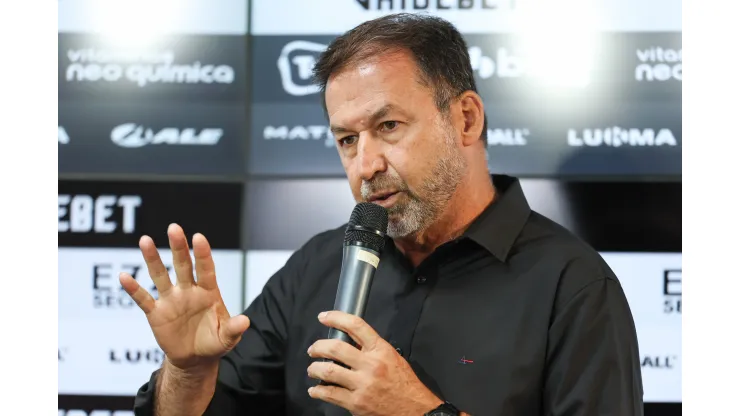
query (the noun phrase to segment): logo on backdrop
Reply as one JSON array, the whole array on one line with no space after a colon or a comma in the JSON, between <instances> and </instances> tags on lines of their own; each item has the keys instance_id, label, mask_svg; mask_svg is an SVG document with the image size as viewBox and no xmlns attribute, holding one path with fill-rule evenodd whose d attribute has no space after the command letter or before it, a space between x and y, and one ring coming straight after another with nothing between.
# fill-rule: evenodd
<instances>
[{"instance_id":1,"label":"logo on backdrop","mask_svg":"<svg viewBox=\"0 0 740 416\"><path fill-rule=\"evenodd\" d=\"M288 43L283 47L277 61L278 68L283 88L288 94L295 96L304 96L319 93L319 87L312 83L312 71L321 53L328 47L324 44L302 40L296 40ZM477 46L469 47L469 52L472 68L480 78L487 79L495 76L501 78L516 78L524 75L524 64L521 58L511 53L507 48L501 47L497 49L495 58L484 55L483 50Z\"/></svg>"},{"instance_id":2,"label":"logo on backdrop","mask_svg":"<svg viewBox=\"0 0 740 416\"><path fill-rule=\"evenodd\" d=\"M514 9L517 0L355 0L364 10L373 11L427 11L434 10L438 11L451 10L469 10L473 11L501 9Z\"/></svg>"},{"instance_id":3,"label":"logo on backdrop","mask_svg":"<svg viewBox=\"0 0 740 416\"><path fill-rule=\"evenodd\" d=\"M175 63L176 55L174 51L169 49L148 51L116 49L91 48L71 49L67 50L66 54L68 61L65 71L66 81L71 82L86 82L97 83L127 81L141 88L154 84L230 84L234 82L235 72L232 66L221 64L196 61L185 63Z\"/></svg>"},{"instance_id":4,"label":"logo on backdrop","mask_svg":"<svg viewBox=\"0 0 740 416\"><path fill-rule=\"evenodd\" d=\"M75 409L58 409L58 416L134 416L134 412L130 410L93 410L89 412L87 410Z\"/></svg>"},{"instance_id":5,"label":"logo on backdrop","mask_svg":"<svg viewBox=\"0 0 740 416\"><path fill-rule=\"evenodd\" d=\"M663 283L664 309L664 314L682 314L682 269L665 269L663 272Z\"/></svg>"},{"instance_id":6,"label":"logo on backdrop","mask_svg":"<svg viewBox=\"0 0 740 416\"><path fill-rule=\"evenodd\" d=\"M118 309L126 309L139 308L120 284L118 276L120 272L125 272L131 275L134 279L139 280L140 276L149 274L145 263L117 263L110 262L106 263L93 263L92 273L93 304L95 308ZM154 300L158 298L158 293L155 285L152 283L147 287L143 287L153 296ZM168 273L172 270L172 265L165 265Z\"/></svg>"},{"instance_id":7,"label":"logo on backdrop","mask_svg":"<svg viewBox=\"0 0 740 416\"><path fill-rule=\"evenodd\" d=\"M325 147L335 147L335 139L328 126L324 125L310 125L304 126L300 125L292 126L285 125L277 126L267 125L263 131L263 139L269 141L274 140L319 141L323 141Z\"/></svg>"},{"instance_id":8,"label":"logo on backdrop","mask_svg":"<svg viewBox=\"0 0 740 416\"><path fill-rule=\"evenodd\" d=\"M319 87L311 83L312 70L316 63L319 54L323 52L327 47L327 45L303 40L299 40L290 42L284 46L278 59L277 64L280 74L283 88L289 94L296 96L303 96L319 93Z\"/></svg>"},{"instance_id":9,"label":"logo on backdrop","mask_svg":"<svg viewBox=\"0 0 740 416\"><path fill-rule=\"evenodd\" d=\"M523 146L527 145L527 139L530 134L530 130L527 128L497 128L493 129L488 129L487 136L487 143L489 147L496 146Z\"/></svg>"},{"instance_id":10,"label":"logo on backdrop","mask_svg":"<svg viewBox=\"0 0 740 416\"><path fill-rule=\"evenodd\" d=\"M600 147L604 146L609 147L618 147L625 146L629 147L678 146L677 141L672 131L667 128L656 129L647 128L645 129L616 127L597 129L588 128L580 130L570 128L567 132L567 142L569 146L576 147Z\"/></svg>"},{"instance_id":11,"label":"logo on backdrop","mask_svg":"<svg viewBox=\"0 0 740 416\"><path fill-rule=\"evenodd\" d=\"M641 358L641 368L648 368L660 370L671 370L675 368L678 363L678 356L674 355L646 355Z\"/></svg>"},{"instance_id":12,"label":"logo on backdrop","mask_svg":"<svg viewBox=\"0 0 740 416\"><path fill-rule=\"evenodd\" d=\"M502 78L517 78L524 75L524 64L521 58L511 53L507 48L501 47L497 48L495 58L484 55L483 50L477 46L473 46L468 49L470 57L472 69L479 77L485 80L495 76Z\"/></svg>"},{"instance_id":13,"label":"logo on backdrop","mask_svg":"<svg viewBox=\"0 0 740 416\"><path fill-rule=\"evenodd\" d=\"M121 147L130 148L136 148L148 145L199 145L210 146L217 145L224 133L223 129L219 128L206 128L199 130L192 128L185 128L181 129L172 127L168 127L156 130L132 123L126 123L114 127L111 133L111 138L112 142Z\"/></svg>"},{"instance_id":14,"label":"logo on backdrop","mask_svg":"<svg viewBox=\"0 0 740 416\"><path fill-rule=\"evenodd\" d=\"M160 348L152 348L150 349L111 349L109 352L109 362L117 364L136 364L159 365L163 362L164 354Z\"/></svg>"},{"instance_id":15,"label":"logo on backdrop","mask_svg":"<svg viewBox=\"0 0 740 416\"><path fill-rule=\"evenodd\" d=\"M58 233L101 233L108 234L116 232L131 234L135 231L137 209L142 205L142 198L137 195L102 195L95 198L89 195L81 194L76 195L58 194Z\"/></svg>"},{"instance_id":16,"label":"logo on backdrop","mask_svg":"<svg viewBox=\"0 0 740 416\"><path fill-rule=\"evenodd\" d=\"M657 82L674 80L680 82L682 81L682 49L676 49L656 47L652 47L645 49L638 49L636 53L639 63L635 68L635 79L638 81Z\"/></svg>"}]
</instances>

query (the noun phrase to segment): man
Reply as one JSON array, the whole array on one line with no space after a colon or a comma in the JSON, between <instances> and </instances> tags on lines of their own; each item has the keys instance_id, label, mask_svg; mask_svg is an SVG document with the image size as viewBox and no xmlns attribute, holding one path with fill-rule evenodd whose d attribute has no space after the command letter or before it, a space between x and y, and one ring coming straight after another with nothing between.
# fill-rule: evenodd
<instances>
[{"instance_id":1,"label":"man","mask_svg":"<svg viewBox=\"0 0 740 416\"><path fill-rule=\"evenodd\" d=\"M476 89L465 41L451 24L431 16L400 14L368 21L334 41L320 58L314 70L341 159L356 200L378 203L389 210L388 236L363 320L332 309L342 260L343 227L317 234L287 261L243 314L229 317L216 284L215 269L206 238L198 233L193 237L196 283L183 230L176 224L167 229L178 282L173 286L150 238L144 236L139 244L160 296L156 301L128 275L121 274L121 283L145 313L159 345L167 356L164 364L138 392L134 411L138 415L492 415L642 415L642 388L636 334L630 310L617 278L596 252L557 224L530 210L517 179L488 173L486 154L486 125L482 101ZM326 338L329 326L349 333L359 347Z\"/></svg>"}]
</instances>

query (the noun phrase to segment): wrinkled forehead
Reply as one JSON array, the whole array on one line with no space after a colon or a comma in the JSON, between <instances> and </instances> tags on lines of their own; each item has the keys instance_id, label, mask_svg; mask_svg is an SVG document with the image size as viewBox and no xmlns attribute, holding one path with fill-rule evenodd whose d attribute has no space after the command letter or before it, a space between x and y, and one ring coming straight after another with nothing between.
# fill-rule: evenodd
<instances>
[{"instance_id":1,"label":"wrinkled forehead","mask_svg":"<svg viewBox=\"0 0 740 416\"><path fill-rule=\"evenodd\" d=\"M332 75L327 83L325 97L327 113L332 124L349 124L356 123L373 115L383 108L390 107L394 110L408 109L416 105L420 105L431 96L429 89L422 81L419 75L418 69L413 61L403 54L389 54L351 65Z\"/></svg>"}]
</instances>

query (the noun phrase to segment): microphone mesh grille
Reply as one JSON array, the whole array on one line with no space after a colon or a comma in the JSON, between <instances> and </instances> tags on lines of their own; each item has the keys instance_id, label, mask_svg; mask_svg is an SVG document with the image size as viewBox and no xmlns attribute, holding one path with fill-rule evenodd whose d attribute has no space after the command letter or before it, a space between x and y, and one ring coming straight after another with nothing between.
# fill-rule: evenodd
<instances>
[{"instance_id":1,"label":"microphone mesh grille","mask_svg":"<svg viewBox=\"0 0 740 416\"><path fill-rule=\"evenodd\" d=\"M356 205L350 217L348 226L354 226L358 225L367 228L379 231L385 234L387 232L388 218L387 210L383 206L371 203L363 202Z\"/></svg>"},{"instance_id":2,"label":"microphone mesh grille","mask_svg":"<svg viewBox=\"0 0 740 416\"><path fill-rule=\"evenodd\" d=\"M352 229L353 226L361 226L365 228L382 232L384 235L387 231L388 217L387 210L379 205L364 202L356 205L351 215L345 235L345 243L361 242L369 248L379 253L385 244L384 237L374 233L366 231Z\"/></svg>"}]
</instances>

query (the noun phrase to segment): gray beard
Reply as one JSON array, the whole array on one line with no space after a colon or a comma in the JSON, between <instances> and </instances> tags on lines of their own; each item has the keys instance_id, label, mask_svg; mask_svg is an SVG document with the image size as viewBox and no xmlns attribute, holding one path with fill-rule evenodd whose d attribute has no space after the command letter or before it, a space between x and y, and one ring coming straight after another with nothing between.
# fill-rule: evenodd
<instances>
[{"instance_id":1,"label":"gray beard","mask_svg":"<svg viewBox=\"0 0 740 416\"><path fill-rule=\"evenodd\" d=\"M443 121L442 130L445 135L444 147L436 165L421 187L417 192L412 193L400 179L387 176L378 177L372 182L363 182L361 190L362 195L366 200L375 191L387 189L394 189L406 192L406 201L400 201L388 210L389 218L387 235L394 239L408 237L423 232L439 218L455 192L467 168L465 159L455 146L451 126Z\"/></svg>"},{"instance_id":2,"label":"gray beard","mask_svg":"<svg viewBox=\"0 0 740 416\"><path fill-rule=\"evenodd\" d=\"M429 228L440 217L456 190L466 168L465 160L453 146L451 142L447 141L445 150L429 177L425 180L417 195L408 194L409 198L405 203L399 203L389 209L389 220L387 233L392 239L407 237L420 233Z\"/></svg>"}]
</instances>

